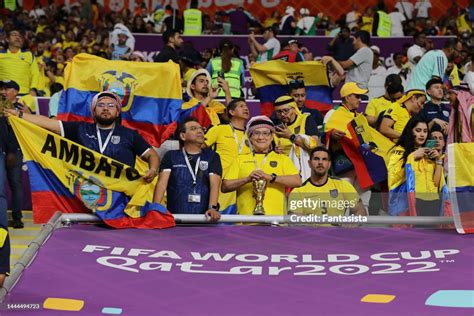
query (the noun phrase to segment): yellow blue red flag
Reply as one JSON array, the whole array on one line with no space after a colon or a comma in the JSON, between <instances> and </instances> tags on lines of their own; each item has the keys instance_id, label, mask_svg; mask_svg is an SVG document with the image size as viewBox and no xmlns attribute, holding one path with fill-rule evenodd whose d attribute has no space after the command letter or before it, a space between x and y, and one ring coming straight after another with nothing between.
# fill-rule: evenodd
<instances>
[{"instance_id":1,"label":"yellow blue red flag","mask_svg":"<svg viewBox=\"0 0 474 316\"><path fill-rule=\"evenodd\" d=\"M36 223L46 223L56 211L71 213L95 212L107 225L117 228L163 228L175 226L174 218L163 205L149 202L152 198L156 181L152 183L146 183L142 178L143 170L133 168L80 145L19 118L11 116L9 119L22 150L28 167L32 194L33 215Z\"/></svg>"},{"instance_id":2,"label":"yellow blue red flag","mask_svg":"<svg viewBox=\"0 0 474 316\"><path fill-rule=\"evenodd\" d=\"M74 121L92 121L89 105L94 95L101 91L113 91L122 98L121 125L137 130L149 144L157 147L172 135L176 129L181 110L182 96L180 73L179 65L172 62L162 63L147 63L123 61L113 61L87 54L79 54L73 58L72 62L68 64L65 70L65 82L64 91L61 96L57 116L59 120Z\"/></svg>"},{"instance_id":3,"label":"yellow blue red flag","mask_svg":"<svg viewBox=\"0 0 474 316\"><path fill-rule=\"evenodd\" d=\"M459 233L474 233L474 171L472 167L472 163L474 160L474 143L455 143L448 145L448 156L449 160L448 173L448 184L451 200L453 215L456 228Z\"/></svg>"},{"instance_id":4,"label":"yellow blue red flag","mask_svg":"<svg viewBox=\"0 0 474 316\"><path fill-rule=\"evenodd\" d=\"M296 86L303 84L306 89L306 107L320 111L323 115L332 108L332 92L329 86L329 81L326 67L321 62L313 61L290 63L280 60L274 60L256 64L250 68L251 75L259 94L261 105L261 114L269 116L273 113L273 103L278 97L288 94L289 85Z\"/></svg>"}]
</instances>

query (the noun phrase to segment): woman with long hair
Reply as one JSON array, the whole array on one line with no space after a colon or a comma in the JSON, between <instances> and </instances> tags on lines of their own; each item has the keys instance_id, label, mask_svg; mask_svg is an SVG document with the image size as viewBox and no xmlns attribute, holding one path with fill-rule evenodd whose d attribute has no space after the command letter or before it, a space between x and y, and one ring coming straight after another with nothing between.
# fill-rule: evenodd
<instances>
[{"instance_id":1,"label":"woman with long hair","mask_svg":"<svg viewBox=\"0 0 474 316\"><path fill-rule=\"evenodd\" d=\"M391 215L398 215L404 212L403 206L407 205L408 200L408 215L429 216L439 216L441 211L440 198L440 193L444 184L443 157L439 150L435 149L437 141L430 139L428 125L421 116L416 115L409 120L391 153L388 168L388 181L390 192L389 211Z\"/></svg>"},{"instance_id":2,"label":"woman with long hair","mask_svg":"<svg viewBox=\"0 0 474 316\"><path fill-rule=\"evenodd\" d=\"M234 53L235 45L228 39L224 39L220 41L219 46L220 56L212 58L207 65L207 71L211 74L212 82L212 86L216 87L220 85L219 78L224 79L228 82L232 98L239 98L243 96L242 89L245 82L244 71L244 65L242 60L234 57ZM221 88L217 97L225 97L224 93Z\"/></svg>"}]
</instances>

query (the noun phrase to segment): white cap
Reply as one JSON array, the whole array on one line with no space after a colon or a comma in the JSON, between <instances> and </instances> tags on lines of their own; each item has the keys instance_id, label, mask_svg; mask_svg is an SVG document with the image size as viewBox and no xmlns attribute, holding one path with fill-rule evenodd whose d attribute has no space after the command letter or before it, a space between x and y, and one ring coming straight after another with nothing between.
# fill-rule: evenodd
<instances>
[{"instance_id":1,"label":"white cap","mask_svg":"<svg viewBox=\"0 0 474 316\"><path fill-rule=\"evenodd\" d=\"M287 6L285 10L285 12L286 14L293 15L295 11L295 9L291 6Z\"/></svg>"},{"instance_id":2,"label":"white cap","mask_svg":"<svg viewBox=\"0 0 474 316\"><path fill-rule=\"evenodd\" d=\"M373 44L370 48L373 52L379 54L380 56L380 48L378 46L374 45Z\"/></svg>"}]
</instances>

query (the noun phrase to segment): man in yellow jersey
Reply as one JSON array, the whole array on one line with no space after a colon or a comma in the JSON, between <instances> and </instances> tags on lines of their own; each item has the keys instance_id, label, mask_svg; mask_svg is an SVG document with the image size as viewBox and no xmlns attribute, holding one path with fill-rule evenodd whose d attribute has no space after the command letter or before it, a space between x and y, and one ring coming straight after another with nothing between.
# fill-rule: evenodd
<instances>
[{"instance_id":1,"label":"man in yellow jersey","mask_svg":"<svg viewBox=\"0 0 474 316\"><path fill-rule=\"evenodd\" d=\"M308 163L311 169L311 177L300 187L295 189L290 193L288 207L288 213L300 214L303 215L314 214L319 216L326 215L331 216L348 215L349 210L351 214L366 216L367 213L354 187L347 181L340 179L329 177L328 172L331 166L331 159L329 151L325 147L319 146L312 150Z\"/></svg>"},{"instance_id":2,"label":"man in yellow jersey","mask_svg":"<svg viewBox=\"0 0 474 316\"><path fill-rule=\"evenodd\" d=\"M19 30L11 30L7 35L8 50L0 51L0 80L13 80L18 83L20 87L19 94L22 95L28 94L32 88L37 88L39 77L39 71L36 58L31 51L23 50L22 48L24 44L24 39Z\"/></svg>"},{"instance_id":3,"label":"man in yellow jersey","mask_svg":"<svg viewBox=\"0 0 474 316\"><path fill-rule=\"evenodd\" d=\"M241 215L252 215L257 202L253 196L254 189L253 184L254 180L266 180L266 188L263 203L263 207L265 211L265 215L284 215L286 207L285 194L285 189L297 187L301 185L301 180L298 171L288 156L273 151L273 141L275 130L273 122L267 116L257 116L248 121L246 129L248 138L253 152L247 154L239 155L236 160L232 163L224 178L222 185L222 193L237 191L237 212Z\"/></svg>"},{"instance_id":4,"label":"man in yellow jersey","mask_svg":"<svg viewBox=\"0 0 474 316\"><path fill-rule=\"evenodd\" d=\"M216 100L218 90L211 86L211 77L207 70L203 69L199 69L193 73L187 84L187 93L191 99L183 104L181 109L186 110L193 107L199 103L204 106L213 126L217 126L220 122L219 115L223 115L225 112L225 105ZM231 101L230 91L226 81L219 77L219 81L225 93L227 102Z\"/></svg>"},{"instance_id":5,"label":"man in yellow jersey","mask_svg":"<svg viewBox=\"0 0 474 316\"><path fill-rule=\"evenodd\" d=\"M380 125L379 131L388 138L395 140L400 137L409 119L415 114L420 113L426 100L426 96L424 90L409 90L406 94L391 106L385 113Z\"/></svg>"},{"instance_id":6,"label":"man in yellow jersey","mask_svg":"<svg viewBox=\"0 0 474 316\"><path fill-rule=\"evenodd\" d=\"M289 156L299 171L304 182L310 175L310 171L307 165L307 161L309 157L309 152L318 145L319 140L318 135L318 129L315 121L310 115L301 113L293 97L289 96L281 96L275 100L274 105L275 114L281 124L276 126L276 134L279 138L278 145L282 149L284 154Z\"/></svg>"},{"instance_id":7,"label":"man in yellow jersey","mask_svg":"<svg viewBox=\"0 0 474 316\"><path fill-rule=\"evenodd\" d=\"M374 98L370 100L364 113L369 123L372 127L377 128L380 124L383 117L383 113L387 111L392 105L395 101L403 96L403 89L402 80L400 76L396 74L391 74L386 77L384 87L385 85L385 94L377 98Z\"/></svg>"},{"instance_id":8,"label":"man in yellow jersey","mask_svg":"<svg viewBox=\"0 0 474 316\"><path fill-rule=\"evenodd\" d=\"M235 99L228 104L226 111L227 116L230 120L230 124L223 124L211 127L206 133L205 146L213 149L219 154L224 175L228 171L232 163L239 155L251 153L245 133L245 124L249 117L249 110L244 99ZM219 195L220 212L224 214L236 214L237 209L236 204L236 192L230 192L228 193L223 193Z\"/></svg>"}]
</instances>

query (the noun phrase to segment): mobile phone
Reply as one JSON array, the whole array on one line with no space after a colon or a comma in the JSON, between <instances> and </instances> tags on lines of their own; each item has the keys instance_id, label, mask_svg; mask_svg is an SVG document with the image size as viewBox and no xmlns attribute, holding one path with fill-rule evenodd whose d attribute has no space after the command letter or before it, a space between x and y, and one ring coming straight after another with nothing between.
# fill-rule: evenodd
<instances>
[{"instance_id":1,"label":"mobile phone","mask_svg":"<svg viewBox=\"0 0 474 316\"><path fill-rule=\"evenodd\" d=\"M436 140L432 139L428 139L426 143L425 147L432 149L436 146Z\"/></svg>"},{"instance_id":2,"label":"mobile phone","mask_svg":"<svg viewBox=\"0 0 474 316\"><path fill-rule=\"evenodd\" d=\"M219 77L223 79L225 79L225 75L224 72L220 71L217 73L218 77Z\"/></svg>"}]
</instances>

